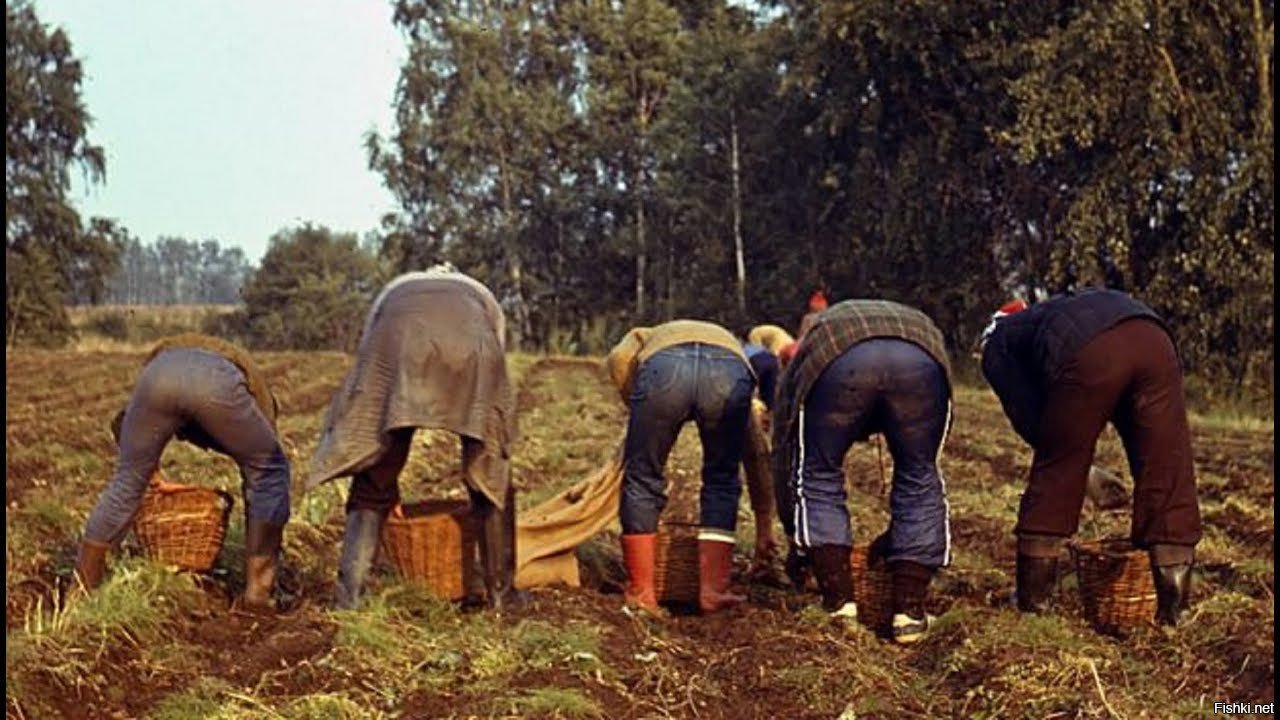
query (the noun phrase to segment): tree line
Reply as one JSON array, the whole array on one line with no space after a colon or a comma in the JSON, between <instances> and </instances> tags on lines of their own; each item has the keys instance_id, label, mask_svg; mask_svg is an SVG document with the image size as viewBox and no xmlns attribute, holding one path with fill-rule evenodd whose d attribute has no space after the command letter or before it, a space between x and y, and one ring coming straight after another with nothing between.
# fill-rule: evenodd
<instances>
[{"instance_id":1,"label":"tree line","mask_svg":"<svg viewBox=\"0 0 1280 720\"><path fill-rule=\"evenodd\" d=\"M240 247L224 247L216 240L194 241L176 237L162 237L147 245L136 238L128 238L121 244L116 269L108 281L103 301L113 304L236 304L242 302L241 291L253 268ZM74 299L80 304L91 304L94 299L81 293Z\"/></svg>"},{"instance_id":2,"label":"tree line","mask_svg":"<svg viewBox=\"0 0 1280 720\"><path fill-rule=\"evenodd\" d=\"M719 321L735 329L766 320L794 327L813 288L828 287L834 297L882 297L912 304L936 318L957 356L965 356L992 309L1013 294L1034 298L1074 287L1103 284L1133 293L1168 318L1190 370L1241 382L1271 376L1274 176L1272 125L1273 4L1260 1L1188 0L1030 3L862 0L774 1L746 6L721 0L481 0L395 0L394 21L409 48L396 91L394 129L363 138L370 165L395 195L399 208L376 231L375 253L352 238L309 225L282 232L246 284L241 331L261 342L343 346L339 333L386 275L448 260L494 287L509 315L513 347L596 351L631 325L687 315ZM325 297L314 329L288 303ZM336 269L333 256L362 257ZM66 157L92 166L96 156Z\"/></svg>"}]
</instances>

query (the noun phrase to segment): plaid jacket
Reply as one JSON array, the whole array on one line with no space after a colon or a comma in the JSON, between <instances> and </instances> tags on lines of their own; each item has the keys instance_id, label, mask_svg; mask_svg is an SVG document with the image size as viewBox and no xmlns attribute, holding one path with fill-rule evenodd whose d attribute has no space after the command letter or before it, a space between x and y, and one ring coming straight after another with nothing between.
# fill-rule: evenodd
<instances>
[{"instance_id":1,"label":"plaid jacket","mask_svg":"<svg viewBox=\"0 0 1280 720\"><path fill-rule=\"evenodd\" d=\"M927 315L913 308L886 300L847 300L836 304L814 317L813 322L801 339L793 360L787 366L778 381L779 386L773 411L774 482L781 488L791 474L797 443L795 428L800 409L817 379L830 363L852 346L862 341L879 337L897 338L911 342L921 347L943 367L950 388L952 384L951 371L942 333Z\"/></svg>"}]
</instances>

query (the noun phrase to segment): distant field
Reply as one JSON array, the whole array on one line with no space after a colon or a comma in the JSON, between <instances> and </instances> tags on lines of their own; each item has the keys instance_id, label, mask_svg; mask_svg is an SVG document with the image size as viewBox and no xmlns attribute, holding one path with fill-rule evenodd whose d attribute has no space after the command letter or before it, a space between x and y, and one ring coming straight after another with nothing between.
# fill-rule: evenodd
<instances>
[{"instance_id":1,"label":"distant field","mask_svg":"<svg viewBox=\"0 0 1280 720\"><path fill-rule=\"evenodd\" d=\"M206 323L212 318L232 313L242 306L233 304L207 304L203 305L119 305L73 306L68 308L68 314L79 336L76 342L76 349L84 351L125 351L137 349L166 335L188 332L199 332L207 328Z\"/></svg>"},{"instance_id":2,"label":"distant field","mask_svg":"<svg viewBox=\"0 0 1280 720\"><path fill-rule=\"evenodd\" d=\"M342 534L345 484L332 484L306 497L296 493L285 547L302 599L286 613L268 620L229 613L226 602L241 588L242 536L238 473L229 459L174 442L162 465L175 481L204 483L231 490L238 500L219 567L206 579L174 574L129 554L112 556L110 579L99 593L51 613L54 581L71 573L77 535L115 459L106 421L126 398L143 355L138 352L11 352L7 354L6 515L7 716L11 717L230 718L527 717L600 718L1163 718L1212 717L1214 701L1271 702L1274 682L1273 429L1270 420L1194 422L1195 455L1206 527L1192 623L1169 635L1153 629L1123 641L1098 634L1082 619L1073 573L1062 578L1062 609L1046 617L1024 617L1003 605L1013 583L1012 527L1028 457L988 390L960 389L954 429L943 458L952 511L955 563L935 581L931 610L941 616L937 628L915 648L898 648L861 629L840 629L815 610L818 598L756 583L746 607L726 615L653 620L622 613L616 527L580 548L584 587L537 590L532 607L501 619L434 600L387 573L378 579L367 607L355 612L328 611ZM513 464L522 509L585 476L606 459L624 429L625 414L597 359L512 356L519 389L520 437ZM282 401L281 430L300 482L315 444L325 408L351 358L338 353L263 353L258 356ZM864 443L847 460L855 537L864 543L883 528L888 518L876 449ZM420 433L404 481L405 497L461 496L462 488L439 482L457 467L457 441L444 434ZM692 518L700 461L695 432L685 431L667 469L673 482L669 517ZM1124 534L1130 515L1085 508L1081 537ZM1099 448L1099 463L1121 470L1124 455L1110 432ZM739 571L750 553L751 516L744 499L740 521Z\"/></svg>"}]
</instances>

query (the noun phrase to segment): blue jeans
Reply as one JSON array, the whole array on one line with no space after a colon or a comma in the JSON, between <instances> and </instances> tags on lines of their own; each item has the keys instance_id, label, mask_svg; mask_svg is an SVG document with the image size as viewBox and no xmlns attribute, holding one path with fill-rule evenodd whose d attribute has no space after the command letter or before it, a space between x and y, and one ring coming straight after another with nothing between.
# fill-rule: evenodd
<instances>
[{"instance_id":1,"label":"blue jeans","mask_svg":"<svg viewBox=\"0 0 1280 720\"><path fill-rule=\"evenodd\" d=\"M664 467L684 423L692 419L698 426L703 455L700 513L702 527L734 534L742 483L737 472L742 459L754 381L742 358L728 349L700 343L686 343L656 352L637 369L629 402L630 413L624 445L624 472L620 517L624 534L656 533L659 517L666 503Z\"/></svg>"},{"instance_id":2,"label":"blue jeans","mask_svg":"<svg viewBox=\"0 0 1280 720\"><path fill-rule=\"evenodd\" d=\"M750 355L748 359L758 381L759 395L769 411L773 408L779 371L779 362L776 356L766 350Z\"/></svg>"},{"instance_id":3,"label":"blue jeans","mask_svg":"<svg viewBox=\"0 0 1280 720\"><path fill-rule=\"evenodd\" d=\"M140 373L125 413L118 442L119 454L114 474L89 517L85 532L86 539L114 544L125 534L140 507L151 477L169 440L181 431L206 438L237 462L241 473L246 517L258 518L282 526L289 518L290 467L274 430L250 394L243 373L227 359L213 352L192 348L172 348L154 357Z\"/></svg>"},{"instance_id":4,"label":"blue jeans","mask_svg":"<svg viewBox=\"0 0 1280 720\"><path fill-rule=\"evenodd\" d=\"M790 478L790 494L794 501L787 529L798 546L852 545L843 460L852 443L882 432L893 458L888 561L906 560L935 569L950 563L948 507L938 459L950 422L950 394L943 368L928 353L911 342L889 338L876 338L856 343L833 361L818 377L799 413L799 471Z\"/></svg>"}]
</instances>

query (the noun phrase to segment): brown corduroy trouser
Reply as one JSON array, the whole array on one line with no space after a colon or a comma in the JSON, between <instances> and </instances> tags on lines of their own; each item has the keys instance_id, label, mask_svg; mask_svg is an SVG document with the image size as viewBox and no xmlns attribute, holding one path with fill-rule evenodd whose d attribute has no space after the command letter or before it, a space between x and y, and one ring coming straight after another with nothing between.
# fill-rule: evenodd
<instances>
[{"instance_id":1,"label":"brown corduroy trouser","mask_svg":"<svg viewBox=\"0 0 1280 720\"><path fill-rule=\"evenodd\" d=\"M1108 421L1114 424L1122 440L1134 482L1131 539L1137 547L1151 549L1171 562L1187 562L1201 536L1201 523L1180 364L1174 347L1164 328L1146 319L1133 319L1122 322L1088 342L1049 387L1028 484L1022 497L1016 529L1020 551L1036 555L1035 548L1049 546L1036 540L1069 537L1077 531L1097 439Z\"/></svg>"}]
</instances>

